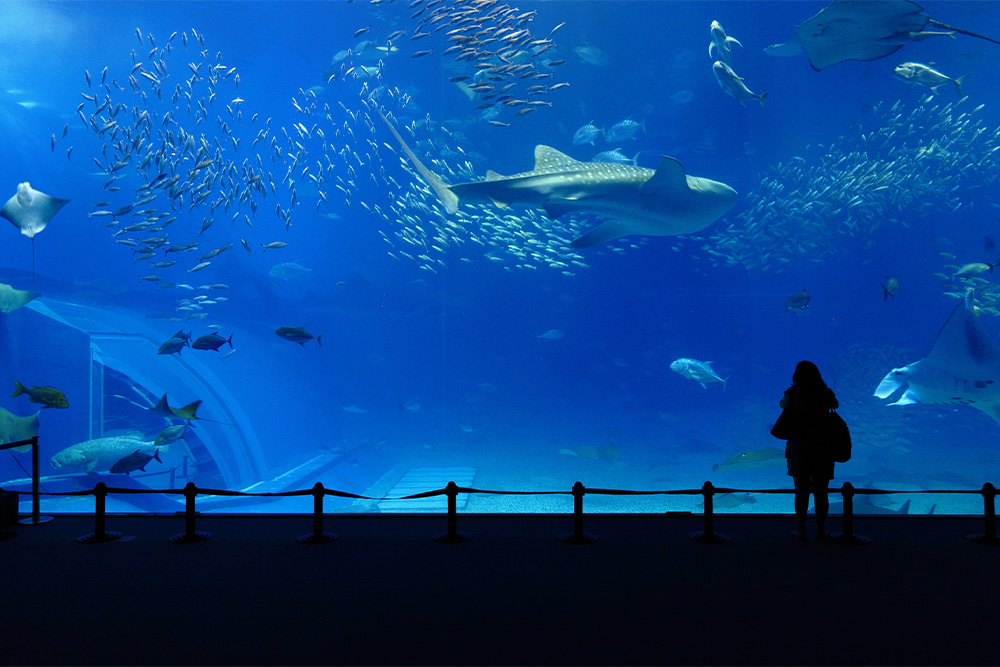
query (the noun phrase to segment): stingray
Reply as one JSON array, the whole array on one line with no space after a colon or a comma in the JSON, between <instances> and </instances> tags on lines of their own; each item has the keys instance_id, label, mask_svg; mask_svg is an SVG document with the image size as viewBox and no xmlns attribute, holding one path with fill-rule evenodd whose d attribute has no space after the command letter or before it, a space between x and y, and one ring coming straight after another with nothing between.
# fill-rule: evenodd
<instances>
[{"instance_id":1,"label":"stingray","mask_svg":"<svg viewBox=\"0 0 1000 667\"><path fill-rule=\"evenodd\" d=\"M882 399L899 396L891 405L906 405L919 403L946 405L969 405L982 411L1000 424L1000 347L980 321L978 316L962 301L955 309L944 325L929 353L925 358L889 372L875 390L875 396Z\"/></svg>"},{"instance_id":2,"label":"stingray","mask_svg":"<svg viewBox=\"0 0 1000 667\"><path fill-rule=\"evenodd\" d=\"M33 189L28 181L18 184L16 194L9 199L0 211L0 216L8 220L20 230L22 234L32 239L32 270L34 275L34 252L33 241L36 234L44 229L59 210L69 202L69 200L52 197L40 191Z\"/></svg>"},{"instance_id":3,"label":"stingray","mask_svg":"<svg viewBox=\"0 0 1000 667\"><path fill-rule=\"evenodd\" d=\"M38 435L39 429L39 411L32 415L21 417L14 414L0 407L0 445L29 439ZM30 445L12 448L15 452L25 452L30 450Z\"/></svg>"},{"instance_id":4,"label":"stingray","mask_svg":"<svg viewBox=\"0 0 1000 667\"><path fill-rule=\"evenodd\" d=\"M951 35L956 32L1000 44L998 41L980 34L939 22L922 13L924 8L910 0L836 0L817 14L796 27L796 39L786 43L773 45L764 50L771 55L792 55L804 52L814 69L819 70L847 60L872 61L891 55L908 43L940 35ZM928 31L927 27L942 29L949 32Z\"/></svg>"},{"instance_id":5,"label":"stingray","mask_svg":"<svg viewBox=\"0 0 1000 667\"><path fill-rule=\"evenodd\" d=\"M0 283L0 312L9 313L23 306L40 295L36 292L15 289L11 285Z\"/></svg>"}]
</instances>

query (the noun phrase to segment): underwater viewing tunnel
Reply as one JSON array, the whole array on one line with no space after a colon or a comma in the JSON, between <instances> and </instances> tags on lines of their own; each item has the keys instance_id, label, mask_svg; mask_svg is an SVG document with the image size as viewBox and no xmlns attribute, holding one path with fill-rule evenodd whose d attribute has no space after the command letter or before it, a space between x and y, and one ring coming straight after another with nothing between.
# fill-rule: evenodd
<instances>
[{"instance_id":1,"label":"underwater viewing tunnel","mask_svg":"<svg viewBox=\"0 0 1000 667\"><path fill-rule=\"evenodd\" d=\"M42 452L42 484L49 492L92 488L98 480L110 485L174 489L190 481L207 488L242 489L260 481L270 470L253 427L230 390L195 355L174 355L166 362L156 352L160 344L140 314L45 298L4 316L0 330L0 346L33 360L33 372L64 392L73 410L43 409L39 415ZM84 471L61 473L50 464L50 456L75 444L104 439L125 438L150 443L168 427L185 425L181 437L155 451L161 464L147 472L136 471L128 477ZM130 504L143 511L159 512L176 510L180 501L171 496L129 495L116 498L118 511L127 511ZM152 411L164 395L176 407L198 400L195 419L187 420ZM51 500L51 511L75 511L76 497ZM3 464L10 478L10 460ZM12 368L3 370L17 377Z\"/></svg>"}]
</instances>

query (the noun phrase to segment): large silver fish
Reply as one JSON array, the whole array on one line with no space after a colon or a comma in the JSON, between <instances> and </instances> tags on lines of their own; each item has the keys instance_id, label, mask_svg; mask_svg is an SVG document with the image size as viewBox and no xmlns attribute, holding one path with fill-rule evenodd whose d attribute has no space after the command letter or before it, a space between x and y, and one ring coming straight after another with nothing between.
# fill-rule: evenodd
<instances>
[{"instance_id":1,"label":"large silver fish","mask_svg":"<svg viewBox=\"0 0 1000 667\"><path fill-rule=\"evenodd\" d=\"M897 65L894 71L895 76L912 85L924 85L937 93L937 88L948 83L953 83L957 89L958 95L962 96L961 83L966 75L961 76L956 79L948 76L926 65L914 62L905 62Z\"/></svg>"},{"instance_id":2,"label":"large silver fish","mask_svg":"<svg viewBox=\"0 0 1000 667\"><path fill-rule=\"evenodd\" d=\"M758 95L749 90L743 82L742 78L737 75L728 65L720 61L716 61L713 65L713 70L720 87L728 94L732 96L743 105L747 99L757 99L763 108L764 100L768 94L767 92Z\"/></svg>"},{"instance_id":3,"label":"large silver fish","mask_svg":"<svg viewBox=\"0 0 1000 667\"><path fill-rule=\"evenodd\" d=\"M157 449L166 453L170 445L144 441L142 434L133 432L124 435L87 440L71 446L50 457L52 467L62 472L85 472L89 473L108 472L114 464L137 452L155 455Z\"/></svg>"}]
</instances>

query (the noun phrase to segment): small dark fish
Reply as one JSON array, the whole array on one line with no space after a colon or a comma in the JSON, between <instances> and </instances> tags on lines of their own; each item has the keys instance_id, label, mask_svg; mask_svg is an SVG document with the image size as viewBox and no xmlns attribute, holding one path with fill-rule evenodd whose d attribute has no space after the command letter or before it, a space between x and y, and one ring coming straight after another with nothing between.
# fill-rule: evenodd
<instances>
[{"instance_id":1,"label":"small dark fish","mask_svg":"<svg viewBox=\"0 0 1000 667\"><path fill-rule=\"evenodd\" d=\"M304 346L307 341L315 339L320 346L322 345L321 341L322 333L317 336L314 336L303 328L290 326L283 326L274 331L280 337L286 340L297 343Z\"/></svg>"},{"instance_id":2,"label":"small dark fish","mask_svg":"<svg viewBox=\"0 0 1000 667\"><path fill-rule=\"evenodd\" d=\"M888 300L890 297L894 298L897 293L899 288L899 284L896 278L886 277L886 283L882 284L884 301Z\"/></svg>"},{"instance_id":3,"label":"small dark fish","mask_svg":"<svg viewBox=\"0 0 1000 667\"><path fill-rule=\"evenodd\" d=\"M133 471L138 470L145 472L144 468L152 459L162 463L162 460L158 457L158 448L152 456L147 454L141 453L141 450L137 450L133 453L123 458L112 465L109 471L112 474L129 474Z\"/></svg>"},{"instance_id":4,"label":"small dark fish","mask_svg":"<svg viewBox=\"0 0 1000 667\"><path fill-rule=\"evenodd\" d=\"M179 354L184 346L188 345L187 339L185 338L175 336L170 338L160 345L156 353L160 355Z\"/></svg>"},{"instance_id":5,"label":"small dark fish","mask_svg":"<svg viewBox=\"0 0 1000 667\"><path fill-rule=\"evenodd\" d=\"M786 302L786 312L800 313L809 305L811 298L810 294L806 291L802 290L791 295Z\"/></svg>"},{"instance_id":6,"label":"small dark fish","mask_svg":"<svg viewBox=\"0 0 1000 667\"><path fill-rule=\"evenodd\" d=\"M64 409L69 407L68 402L62 391L50 386L39 387L35 386L28 388L15 380L15 390L11 395L12 398L23 394L28 394L30 402L42 404L44 408L53 408Z\"/></svg>"},{"instance_id":7,"label":"small dark fish","mask_svg":"<svg viewBox=\"0 0 1000 667\"><path fill-rule=\"evenodd\" d=\"M216 351L223 345L228 343L232 348L232 334L228 340L216 334L210 334L199 337L191 345L192 349L203 350L211 350Z\"/></svg>"}]
</instances>

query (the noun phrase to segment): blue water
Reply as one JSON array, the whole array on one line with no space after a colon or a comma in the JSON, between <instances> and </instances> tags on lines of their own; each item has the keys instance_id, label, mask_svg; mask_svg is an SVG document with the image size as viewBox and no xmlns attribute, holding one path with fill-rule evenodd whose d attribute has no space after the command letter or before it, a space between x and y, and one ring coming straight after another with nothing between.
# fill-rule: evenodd
<instances>
[{"instance_id":1,"label":"blue water","mask_svg":"<svg viewBox=\"0 0 1000 667\"><path fill-rule=\"evenodd\" d=\"M925 357L965 286L935 278L969 262L997 262L998 101L997 45L961 35L929 38L872 63L851 61L815 72L804 57L770 58L762 48L793 38L795 26L825 6L814 2L532 2L515 12L537 12L524 24L539 41L553 33L554 47L532 60L566 60L549 68L536 63L542 85L571 84L530 98L552 103L520 117L502 103L492 125L449 78L477 71L444 52L452 25L414 42L416 4L351 2L5 2L0 8L0 124L3 201L22 183L70 202L32 242L7 223L0 230L0 281L42 296L0 318L0 381L61 388L71 408L40 413L41 458L50 491L124 484L122 475L55 475L48 458L87 439L138 432L146 442L172 422L147 410L165 391L173 407L204 399L185 447L176 442L133 483L277 491L323 484L373 498L387 495L413 469L473 470L477 488L562 491L578 480L589 486L637 489L697 488L706 480L736 488L789 487L781 456L745 470L712 470L736 453L784 446L767 433L797 360L813 359L836 392L855 435L855 459L837 469L836 481L895 489L976 488L997 475L996 421L969 406L887 406L872 394L886 372ZM430 239L447 218L432 196L394 207L393 200L424 185L400 166L401 150L367 102L391 112L406 139L434 171L455 170L451 183L531 170L535 144L547 144L583 162L614 147L653 170L663 154L678 158L687 173L727 183L740 194L734 209L693 237L631 237L579 251L579 265L565 243L550 245L566 265L520 259L468 207L443 244ZM152 134L180 128L200 138L245 188L249 173L260 173L268 195L224 206L221 185L196 208L189 193L174 209L165 193L148 205L178 218L160 232L115 232L143 218L91 216L138 200L131 193L160 171L136 172L145 150L82 123L98 106L80 93L109 97L121 127L135 126L138 110L156 110ZM849 212L822 222L788 192L825 173L832 179L826 197L856 189L868 168L890 185L866 194L881 202L874 229L848 228ZM733 47L733 67L754 93L768 92L765 106L739 103L719 89L707 51L713 19L744 45ZM930 17L988 35L1000 35L1000 16L985 2L948 2L925 7ZM156 347L180 329L205 336L215 324L236 348L156 356ZM469 511L566 511L568 498L472 496ZM963 103L951 83L932 91L894 78L893 67L911 59L962 79ZM605 129L626 118L645 124L631 140L574 146L573 132L590 121ZM698 508L696 499L592 499L589 507L608 512ZM198 241L198 250L140 260L121 242L165 234L170 245ZM725 382L702 386L669 370L680 356L711 362ZM974 499L914 496L908 511L963 512L978 507ZM741 497L730 511L790 511L787 497ZM396 30L406 31L380 59L337 54L369 40L380 46ZM400 234L425 234L431 262L406 259ZM0 456L0 480L24 479L28 456ZM300 346L273 334L281 326L300 326L323 339ZM187 175L195 160L181 151L164 156L167 172ZM203 64L189 90L195 116L202 101L206 119L196 124L184 95L190 62ZM930 155L923 180L898 181L894 174ZM307 511L306 500L222 508ZM21 417L39 407L5 394L0 406ZM311 270L287 281L268 273L288 261ZM786 299L802 289L812 297L803 313L786 312ZM996 273L985 271L974 286L986 308ZM338 511L380 511L376 501L336 501ZM234 243L201 271L188 273L205 251ZM782 240L745 227L765 213ZM920 112L943 122L935 128L898 120ZM573 49L598 48L607 64L589 64ZM956 152L975 161L946 171L939 164ZM175 308L198 295L218 302L192 311ZM53 510L86 511L90 503L53 500ZM380 69L375 79L343 75L351 66ZM900 283L897 295L885 300L881 286L890 275ZM210 105L207 72L218 63L218 82ZM138 509L167 512L176 501L166 498ZM582 215L566 223L583 232L597 222ZM123 154L130 159L111 182L107 171ZM140 70L162 81L162 103ZM99 86L104 68L124 89ZM837 149L847 156L836 172L827 157ZM904 495L876 502L899 510ZM980 322L996 335L988 307ZM525 96L528 84L520 80L510 94ZM169 259L179 263L159 270L149 264ZM297 204L285 179L291 166ZM288 228L274 205L292 213ZM293 167L296 140L305 153Z\"/></svg>"}]
</instances>

